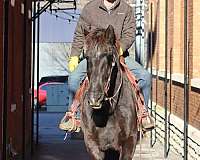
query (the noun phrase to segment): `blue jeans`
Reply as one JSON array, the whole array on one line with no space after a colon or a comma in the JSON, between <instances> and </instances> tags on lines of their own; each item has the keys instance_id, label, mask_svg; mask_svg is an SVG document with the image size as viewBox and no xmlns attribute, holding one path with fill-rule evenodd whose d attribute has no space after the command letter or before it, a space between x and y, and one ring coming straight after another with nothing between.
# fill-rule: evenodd
<instances>
[{"instance_id":1,"label":"blue jeans","mask_svg":"<svg viewBox=\"0 0 200 160\"><path fill-rule=\"evenodd\" d=\"M137 63L133 57L129 56L125 58L125 61L130 71L134 74L138 81L138 84L141 90L144 97L145 104L147 108L150 94L151 84L151 76L149 72L145 69L138 63ZM86 59L85 59L81 61L77 67L76 70L69 74L68 81L68 88L69 102L69 106L71 106L73 99L74 96L77 90L80 86L80 82L83 80L86 75L87 68L87 64Z\"/></svg>"}]
</instances>

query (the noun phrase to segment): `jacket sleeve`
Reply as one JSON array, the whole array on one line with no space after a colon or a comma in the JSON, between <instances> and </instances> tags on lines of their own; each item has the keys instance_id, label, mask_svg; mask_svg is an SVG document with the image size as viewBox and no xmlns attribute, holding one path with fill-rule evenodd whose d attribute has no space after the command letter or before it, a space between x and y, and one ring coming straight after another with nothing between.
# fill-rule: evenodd
<instances>
[{"instance_id":1,"label":"jacket sleeve","mask_svg":"<svg viewBox=\"0 0 200 160\"><path fill-rule=\"evenodd\" d=\"M123 52L129 49L135 40L135 18L134 11L132 7L129 7L128 10L127 14L125 18L122 30L122 32L120 40L120 45L123 51Z\"/></svg>"},{"instance_id":2,"label":"jacket sleeve","mask_svg":"<svg viewBox=\"0 0 200 160\"><path fill-rule=\"evenodd\" d=\"M87 15L87 10L85 9L83 9L78 21L75 31L73 40L71 50L71 55L69 56L80 56L81 53L83 48L84 42L84 29L88 30L90 27L89 23L87 19L88 13Z\"/></svg>"}]
</instances>

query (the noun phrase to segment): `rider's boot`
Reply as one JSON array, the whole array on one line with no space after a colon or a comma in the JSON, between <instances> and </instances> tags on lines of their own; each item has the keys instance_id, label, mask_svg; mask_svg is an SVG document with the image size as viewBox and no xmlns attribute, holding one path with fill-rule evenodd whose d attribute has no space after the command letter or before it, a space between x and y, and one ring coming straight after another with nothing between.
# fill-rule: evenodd
<instances>
[{"instance_id":1,"label":"rider's boot","mask_svg":"<svg viewBox=\"0 0 200 160\"><path fill-rule=\"evenodd\" d=\"M142 129L145 131L150 131L155 128L155 123L153 119L153 117L152 117L149 115L143 118L141 124L142 122Z\"/></svg>"}]
</instances>

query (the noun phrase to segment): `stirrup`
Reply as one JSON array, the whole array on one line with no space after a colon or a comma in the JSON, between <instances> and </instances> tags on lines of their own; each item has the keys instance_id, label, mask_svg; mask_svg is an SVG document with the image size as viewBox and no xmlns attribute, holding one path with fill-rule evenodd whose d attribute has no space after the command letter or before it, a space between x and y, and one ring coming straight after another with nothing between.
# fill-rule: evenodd
<instances>
[{"instance_id":1,"label":"stirrup","mask_svg":"<svg viewBox=\"0 0 200 160\"><path fill-rule=\"evenodd\" d=\"M60 129L65 131L68 132L80 132L80 119L75 118L72 114L72 116L69 116L71 112L67 112L60 122L59 127Z\"/></svg>"}]
</instances>

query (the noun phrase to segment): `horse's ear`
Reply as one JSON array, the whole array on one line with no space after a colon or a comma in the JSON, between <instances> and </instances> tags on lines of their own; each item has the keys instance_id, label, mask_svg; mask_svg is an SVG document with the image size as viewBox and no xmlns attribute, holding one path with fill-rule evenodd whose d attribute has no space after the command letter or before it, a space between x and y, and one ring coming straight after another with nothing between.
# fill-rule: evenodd
<instances>
[{"instance_id":1,"label":"horse's ear","mask_svg":"<svg viewBox=\"0 0 200 160\"><path fill-rule=\"evenodd\" d=\"M84 33L85 38L89 33L85 28L83 31Z\"/></svg>"},{"instance_id":2,"label":"horse's ear","mask_svg":"<svg viewBox=\"0 0 200 160\"><path fill-rule=\"evenodd\" d=\"M115 44L115 40L116 40L113 26L111 25L110 24L106 30L105 35L107 40L113 45Z\"/></svg>"}]
</instances>

